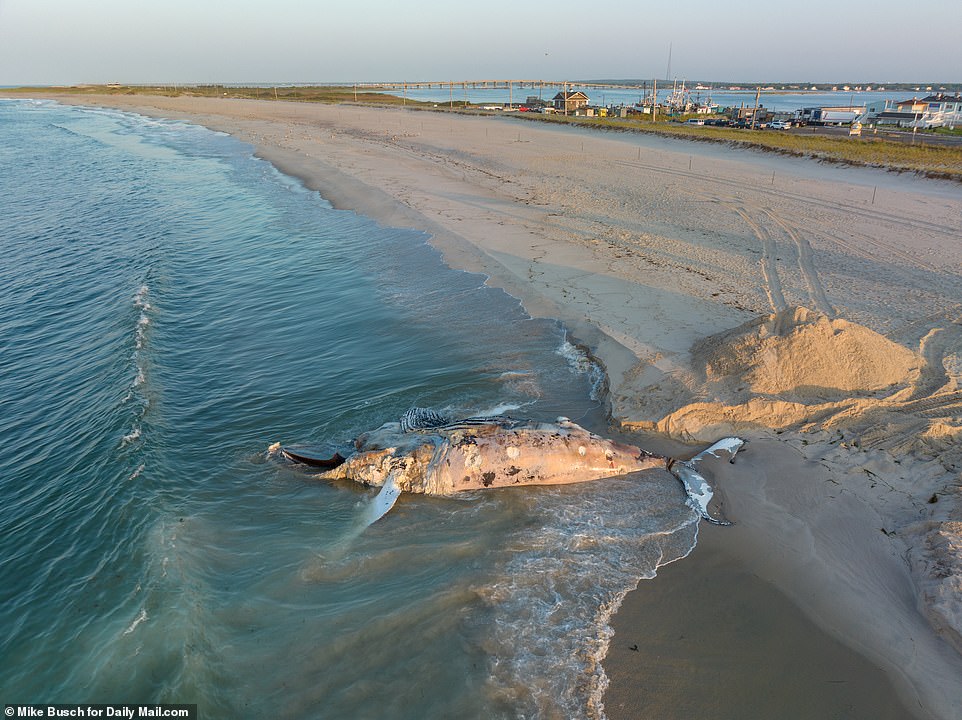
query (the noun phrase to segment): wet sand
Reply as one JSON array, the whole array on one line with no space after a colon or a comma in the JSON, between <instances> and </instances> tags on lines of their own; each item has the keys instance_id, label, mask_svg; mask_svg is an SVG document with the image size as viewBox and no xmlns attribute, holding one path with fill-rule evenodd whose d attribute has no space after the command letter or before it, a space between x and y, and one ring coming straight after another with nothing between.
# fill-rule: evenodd
<instances>
[{"instance_id":1,"label":"wet sand","mask_svg":"<svg viewBox=\"0 0 962 720\"><path fill-rule=\"evenodd\" d=\"M637 717L639 703L659 702L641 692L635 666L650 618L656 627L679 627L690 615L669 598L672 591L719 610L701 629L699 645L653 640L645 655L668 667L693 668L702 654L726 647L727 655L711 657L721 683L710 690L694 675L684 689L662 674L658 691L690 698L691 716L717 716L725 705L750 708L738 716L791 716L801 694L819 692L841 718L879 709L881 672L905 706L920 718L954 718L962 704L962 561L958 489L962 454L962 197L958 185L699 143L553 127L513 120L388 109L208 99L115 97L66 99L196 122L252 142L259 154L335 203L386 223L423 229L452 266L479 271L520 299L531 314L560 318L607 368L613 428L650 435L653 451L678 453L733 432L752 440L744 458L708 469L734 527L705 532L694 555L626 599L614 624L617 632L605 667L612 679L606 704L611 719ZM760 656L808 684L773 686L763 700L750 695ZM777 639L780 629L811 641L804 649ZM739 600L724 614L718 595ZM806 673L801 667L839 669L822 675Z\"/></svg>"},{"instance_id":2,"label":"wet sand","mask_svg":"<svg viewBox=\"0 0 962 720\"><path fill-rule=\"evenodd\" d=\"M615 634L606 665L610 686L604 701L609 718L655 718L669 720L710 717L715 720L845 718L853 720L902 720L913 717L900 701L884 671L814 625L780 591L754 573L712 536L726 529L703 529L699 548L686 559L661 568L655 581L643 581L614 619Z\"/></svg>"}]
</instances>

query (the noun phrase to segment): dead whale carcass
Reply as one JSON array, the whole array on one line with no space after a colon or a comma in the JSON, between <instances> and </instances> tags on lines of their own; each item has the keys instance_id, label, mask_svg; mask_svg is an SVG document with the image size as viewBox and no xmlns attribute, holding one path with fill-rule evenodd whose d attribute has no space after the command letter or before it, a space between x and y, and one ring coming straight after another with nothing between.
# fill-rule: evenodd
<instances>
[{"instance_id":1,"label":"dead whale carcass","mask_svg":"<svg viewBox=\"0 0 962 720\"><path fill-rule=\"evenodd\" d=\"M399 420L357 437L354 453L344 460L338 455L329 460L318 460L286 448L280 449L288 459L326 468L321 477L328 479L346 479L383 489L379 500L387 512L399 492L448 495L462 491L528 485L570 484L618 476L650 468L667 468L684 484L689 504L707 521L717 524L729 524L710 515L707 507L712 495L710 484L695 470L700 458L725 450L732 458L745 442L738 438L725 438L690 460L680 461L646 452L636 446L615 442L592 433L564 417L553 423L514 420L506 417L475 417L453 420L428 409L412 408Z\"/></svg>"}]
</instances>

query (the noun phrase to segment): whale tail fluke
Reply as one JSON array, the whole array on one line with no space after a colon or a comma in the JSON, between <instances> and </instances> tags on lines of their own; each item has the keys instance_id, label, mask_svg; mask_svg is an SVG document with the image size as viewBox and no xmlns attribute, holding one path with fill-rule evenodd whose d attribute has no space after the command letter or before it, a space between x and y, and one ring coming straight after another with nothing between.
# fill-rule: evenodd
<instances>
[{"instance_id":1,"label":"whale tail fluke","mask_svg":"<svg viewBox=\"0 0 962 720\"><path fill-rule=\"evenodd\" d=\"M735 455L745 444L745 440L735 437L727 437L718 441L688 460L684 461L677 460L669 462L668 468L682 484L688 497L687 504L700 514L703 519L712 524L726 526L733 524L726 519L713 517L710 513L708 507L713 495L713 490L707 480L698 472L697 467L701 460L708 456L719 457L722 452L729 454L729 462L734 462Z\"/></svg>"}]
</instances>

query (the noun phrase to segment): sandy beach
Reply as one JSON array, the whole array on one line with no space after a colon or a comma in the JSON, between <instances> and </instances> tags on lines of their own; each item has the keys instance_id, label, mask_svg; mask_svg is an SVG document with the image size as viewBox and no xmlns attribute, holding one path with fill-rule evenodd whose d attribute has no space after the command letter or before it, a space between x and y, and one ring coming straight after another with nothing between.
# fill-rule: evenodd
<instances>
[{"instance_id":1,"label":"sandy beach","mask_svg":"<svg viewBox=\"0 0 962 720\"><path fill-rule=\"evenodd\" d=\"M615 634L605 667L612 681L605 703L608 718L673 717L649 702L652 687L684 697L718 682L702 709L673 705L680 716L787 717L880 717L959 718L962 702L962 188L957 184L687 141L558 127L511 118L467 116L416 110L180 97L63 96L63 102L103 105L202 124L252 143L259 155L319 192L337 207L355 210L388 225L423 229L451 266L486 273L490 283L520 298L531 315L557 318L605 365L613 432L627 433L653 451L681 455L729 433L750 440L734 464L710 462L706 474L717 483L718 508L735 526L703 529L694 557L665 568L666 583L646 583L626 598L614 622ZM658 641L659 666L676 668L672 683L654 679L640 651L649 618L670 614L672 591L714 608L729 607L679 642L666 635ZM770 596L769 632L731 630L758 614L747 601ZM755 674L759 663L769 666L757 676L772 696L761 702L748 685L725 680ZM802 686L806 695L824 690L824 705L798 706ZM904 706L880 715L886 695L889 686ZM821 675L786 668L800 667L833 668ZM715 665L696 664L709 647ZM801 666L782 665L777 658L794 656ZM830 704L840 687L850 693Z\"/></svg>"}]
</instances>

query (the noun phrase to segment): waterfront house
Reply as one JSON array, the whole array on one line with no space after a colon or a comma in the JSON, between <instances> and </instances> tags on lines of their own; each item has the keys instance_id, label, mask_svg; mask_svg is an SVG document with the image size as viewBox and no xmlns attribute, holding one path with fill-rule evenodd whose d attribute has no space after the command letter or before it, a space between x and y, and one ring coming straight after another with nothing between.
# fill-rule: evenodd
<instances>
[{"instance_id":1,"label":"waterfront house","mask_svg":"<svg viewBox=\"0 0 962 720\"><path fill-rule=\"evenodd\" d=\"M896 102L895 107L898 112L913 113L917 113L921 114L925 112L928 104L921 100L914 98Z\"/></svg>"},{"instance_id":2,"label":"waterfront house","mask_svg":"<svg viewBox=\"0 0 962 720\"><path fill-rule=\"evenodd\" d=\"M922 120L923 114L919 112L908 111L904 112L894 110L885 110L867 119L872 123L880 126L887 125L893 125L897 127L924 127Z\"/></svg>"},{"instance_id":3,"label":"waterfront house","mask_svg":"<svg viewBox=\"0 0 962 720\"><path fill-rule=\"evenodd\" d=\"M921 102L926 104L927 127L949 126L954 127L962 124L962 96L958 95L952 96L940 93L922 98Z\"/></svg>"},{"instance_id":4,"label":"waterfront house","mask_svg":"<svg viewBox=\"0 0 962 720\"><path fill-rule=\"evenodd\" d=\"M891 125L914 128L953 127L962 125L962 96L951 96L940 93L919 99L915 98L897 102L886 101L882 108L875 107L869 108L868 121L880 125Z\"/></svg>"},{"instance_id":5,"label":"waterfront house","mask_svg":"<svg viewBox=\"0 0 962 720\"><path fill-rule=\"evenodd\" d=\"M554 96L553 103L556 110L569 113L573 113L579 109L587 106L589 101L588 95L580 91L570 91L568 92L560 92Z\"/></svg>"}]
</instances>

